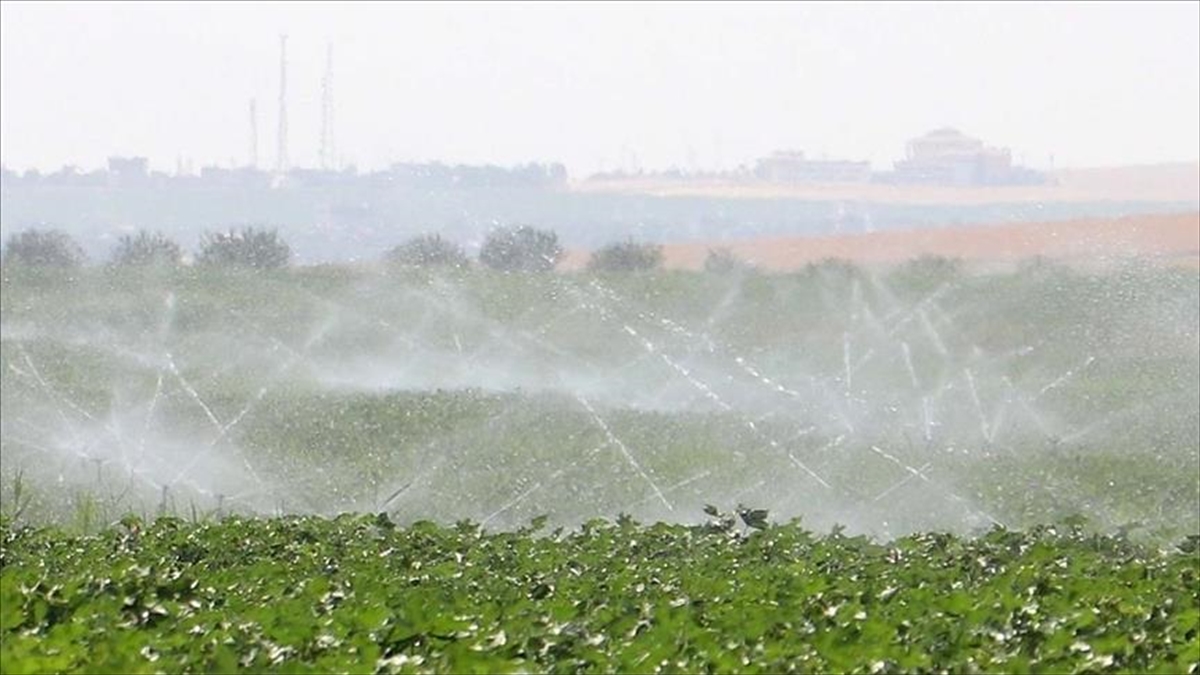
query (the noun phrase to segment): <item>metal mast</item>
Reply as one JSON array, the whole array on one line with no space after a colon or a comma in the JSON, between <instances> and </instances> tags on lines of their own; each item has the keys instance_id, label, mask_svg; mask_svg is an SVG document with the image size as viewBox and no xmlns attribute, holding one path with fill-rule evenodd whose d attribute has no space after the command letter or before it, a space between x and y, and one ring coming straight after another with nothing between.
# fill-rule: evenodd
<instances>
[{"instance_id":1,"label":"metal mast","mask_svg":"<svg viewBox=\"0 0 1200 675\"><path fill-rule=\"evenodd\" d=\"M249 128L250 132L249 143L249 167L254 170L258 165L258 137L257 122L256 99L252 97L249 102Z\"/></svg>"},{"instance_id":2,"label":"metal mast","mask_svg":"<svg viewBox=\"0 0 1200 675\"><path fill-rule=\"evenodd\" d=\"M278 142L276 171L281 175L286 173L288 166L287 143L287 116L286 97L287 71L286 48L287 35L280 35L280 78L278 124L277 137Z\"/></svg>"},{"instance_id":3,"label":"metal mast","mask_svg":"<svg viewBox=\"0 0 1200 675\"><path fill-rule=\"evenodd\" d=\"M322 123L320 139L320 162L323 170L332 170L336 168L336 160L334 130L333 75L332 61L333 57L333 50L332 43L327 43L327 54L326 69L322 81Z\"/></svg>"}]
</instances>

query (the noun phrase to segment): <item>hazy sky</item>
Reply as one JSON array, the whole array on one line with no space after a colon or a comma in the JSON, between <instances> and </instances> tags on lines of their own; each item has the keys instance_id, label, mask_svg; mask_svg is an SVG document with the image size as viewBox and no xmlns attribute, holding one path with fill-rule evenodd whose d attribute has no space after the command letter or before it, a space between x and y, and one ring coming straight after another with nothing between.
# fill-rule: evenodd
<instances>
[{"instance_id":1,"label":"hazy sky","mask_svg":"<svg viewBox=\"0 0 1200 675\"><path fill-rule=\"evenodd\" d=\"M289 153L294 165L316 164L320 129L320 84L327 40L334 43L337 153L363 170L399 161L494 162L563 161L574 177L637 160L644 167L731 168L783 147L890 167L910 137L949 124L1044 168L1053 152L1058 167L1197 160L1200 148L1200 3L792 4L647 3L394 4L372 3L19 3L0 4L0 158L8 167L100 166L110 154L144 154L158 168L173 169L178 155L200 164L245 164L249 154L249 98L257 97L260 165L275 163L279 33L289 34Z\"/></svg>"}]
</instances>

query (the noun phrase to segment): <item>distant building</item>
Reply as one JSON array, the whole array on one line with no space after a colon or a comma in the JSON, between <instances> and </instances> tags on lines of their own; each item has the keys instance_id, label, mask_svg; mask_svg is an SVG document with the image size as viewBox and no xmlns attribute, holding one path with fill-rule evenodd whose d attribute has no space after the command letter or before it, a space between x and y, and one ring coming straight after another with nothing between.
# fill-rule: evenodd
<instances>
[{"instance_id":1,"label":"distant building","mask_svg":"<svg viewBox=\"0 0 1200 675\"><path fill-rule=\"evenodd\" d=\"M981 140L966 135L955 129L946 127L934 130L908 142L905 159L895 163L895 172L879 176L884 182L960 186L1039 184L1044 183L1044 176L1029 169L1013 166L1010 149L987 147Z\"/></svg>"},{"instance_id":2,"label":"distant building","mask_svg":"<svg viewBox=\"0 0 1200 675\"><path fill-rule=\"evenodd\" d=\"M344 170L340 171L323 169L306 169L296 168L289 171L287 177L287 185L294 187L325 187L354 185L358 177L353 170Z\"/></svg>"},{"instance_id":3,"label":"distant building","mask_svg":"<svg viewBox=\"0 0 1200 675\"><path fill-rule=\"evenodd\" d=\"M19 184L22 178L20 174L0 164L0 185L14 185Z\"/></svg>"},{"instance_id":4,"label":"distant building","mask_svg":"<svg viewBox=\"0 0 1200 675\"><path fill-rule=\"evenodd\" d=\"M108 170L107 174L110 185L119 186L141 185L146 183L149 177L148 160L144 157L109 157L107 161Z\"/></svg>"},{"instance_id":5,"label":"distant building","mask_svg":"<svg viewBox=\"0 0 1200 675\"><path fill-rule=\"evenodd\" d=\"M871 180L871 170L869 162L862 162L839 160L814 160L806 158L804 153L799 151L779 151L766 158L758 159L755 171L756 177L765 181L781 183L865 183Z\"/></svg>"},{"instance_id":6,"label":"distant building","mask_svg":"<svg viewBox=\"0 0 1200 675\"><path fill-rule=\"evenodd\" d=\"M450 166L438 163L414 164L396 164L384 171L361 173L352 165L340 170L294 168L283 174L267 172L251 167L226 168L219 166L203 166L197 174L180 159L173 175L149 170L147 159L142 157L109 157L105 168L85 172L74 166L65 166L53 173L42 174L32 169L19 173L6 167L0 167L0 184L6 188L18 186L128 188L132 187L160 189L182 188L262 190L284 187L300 189L311 188L349 188L484 189L559 189L567 184L567 169L560 163L542 164L531 163L509 167L461 165Z\"/></svg>"},{"instance_id":7,"label":"distant building","mask_svg":"<svg viewBox=\"0 0 1200 675\"><path fill-rule=\"evenodd\" d=\"M90 172L85 172L73 165L66 165L56 172L44 176L41 182L46 185L51 185L69 187L104 187L108 185L108 175L106 171L98 169Z\"/></svg>"},{"instance_id":8,"label":"distant building","mask_svg":"<svg viewBox=\"0 0 1200 675\"><path fill-rule=\"evenodd\" d=\"M266 189L270 184L271 177L269 173L250 167L243 167L230 169L217 166L206 166L201 167L198 184L204 187L243 189Z\"/></svg>"},{"instance_id":9,"label":"distant building","mask_svg":"<svg viewBox=\"0 0 1200 675\"><path fill-rule=\"evenodd\" d=\"M422 164L406 163L394 163L378 180L394 187L429 189L523 188L552 189L565 186L568 173L562 164L538 164L532 163L508 168L492 165L477 166L465 165L449 165L435 162Z\"/></svg>"}]
</instances>

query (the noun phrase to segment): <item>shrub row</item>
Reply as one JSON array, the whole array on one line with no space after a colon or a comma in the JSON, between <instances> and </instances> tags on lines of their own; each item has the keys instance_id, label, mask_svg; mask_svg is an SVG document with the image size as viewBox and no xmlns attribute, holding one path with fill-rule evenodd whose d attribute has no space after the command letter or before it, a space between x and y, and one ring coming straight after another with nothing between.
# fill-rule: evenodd
<instances>
[{"instance_id":1,"label":"shrub row","mask_svg":"<svg viewBox=\"0 0 1200 675\"><path fill-rule=\"evenodd\" d=\"M204 265L235 266L263 269L285 267L291 260L291 249L276 231L249 227L240 229L203 235L195 261ZM73 268L85 265L86 257L81 247L63 231L31 229L11 236L6 243L3 255L3 263L50 267ZM183 251L178 244L160 233L141 231L134 235L122 235L112 252L109 264L119 266L175 266L183 264Z\"/></svg>"},{"instance_id":2,"label":"shrub row","mask_svg":"<svg viewBox=\"0 0 1200 675\"><path fill-rule=\"evenodd\" d=\"M275 230L247 227L202 235L195 261L199 265L259 269L284 268L291 262L291 248ZM478 264L500 271L545 272L555 269L565 254L555 232L523 226L493 230L484 241L478 256ZM31 229L9 236L2 258L5 264L75 268L87 263L83 249L63 231ZM420 267L465 268L473 263L461 246L436 234L423 234L409 239L389 250L382 259L392 267ZM116 266L179 266L185 261L183 251L178 244L162 234L142 231L122 236L111 253L110 264ZM657 270L663 266L664 257L661 245L626 240L602 247L590 256L586 269L593 272L636 272ZM754 271L753 265L736 257L728 248L710 249L703 265L704 272L721 275L736 275ZM935 257L921 260L905 267L908 273L930 282L957 275L961 270L961 261ZM843 274L853 274L853 265L844 261L826 261L822 268L844 267Z\"/></svg>"},{"instance_id":3,"label":"shrub row","mask_svg":"<svg viewBox=\"0 0 1200 675\"><path fill-rule=\"evenodd\" d=\"M248 227L203 235L195 259L197 264L260 269L287 267L291 259L291 249L275 230ZM480 250L478 262L489 268L505 271L543 272L553 270L561 260L564 252L555 232L526 227L496 229L489 234ZM3 258L4 263L72 268L87 263L83 249L67 234L58 230L31 229L11 236L6 243ZM436 234L424 234L407 240L386 253L383 259L390 265L422 267L465 267L472 263L461 246ZM111 253L110 264L118 266L176 266L183 263L184 253L179 245L161 233L142 231L122 237ZM663 258L661 246L627 241L604 247L591 256L588 268L595 271L640 271L661 268Z\"/></svg>"}]
</instances>

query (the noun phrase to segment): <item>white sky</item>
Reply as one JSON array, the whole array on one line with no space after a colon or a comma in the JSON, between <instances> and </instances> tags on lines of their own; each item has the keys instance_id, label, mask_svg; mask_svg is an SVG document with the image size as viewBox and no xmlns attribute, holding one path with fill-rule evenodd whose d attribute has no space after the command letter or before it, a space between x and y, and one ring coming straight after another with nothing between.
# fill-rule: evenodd
<instances>
[{"instance_id":1,"label":"white sky","mask_svg":"<svg viewBox=\"0 0 1200 675\"><path fill-rule=\"evenodd\" d=\"M0 4L0 159L11 168L100 167L109 154L145 155L156 168L173 169L178 155L195 164L245 164L249 153L248 100L258 97L260 165L273 166L278 88L278 34L289 34L289 152L293 164L316 164L320 129L320 84L327 40L333 40L338 153L364 170L400 161L494 162L563 161L574 177L626 163L631 150L645 168L730 168L781 148L805 149L810 155L872 160L881 169L900 156L907 138L946 124L1011 150L1028 165L1045 167L1052 152L1059 167L1178 161L1200 158L1200 3L793 4L645 3L516 4L250 3L17 3Z\"/></svg>"}]
</instances>

